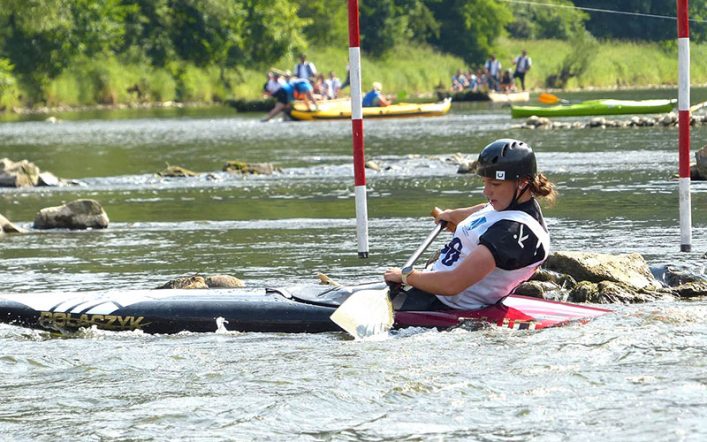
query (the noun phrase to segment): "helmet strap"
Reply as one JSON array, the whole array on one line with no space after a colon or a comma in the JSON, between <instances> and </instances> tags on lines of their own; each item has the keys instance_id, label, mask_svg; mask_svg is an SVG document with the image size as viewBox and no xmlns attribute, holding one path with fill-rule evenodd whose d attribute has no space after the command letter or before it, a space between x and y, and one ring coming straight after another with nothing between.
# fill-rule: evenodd
<instances>
[{"instance_id":1,"label":"helmet strap","mask_svg":"<svg viewBox=\"0 0 707 442\"><path fill-rule=\"evenodd\" d=\"M519 184L520 180L516 180L515 185L514 191L514 195L513 199L509 205L506 210L513 209L519 205L518 201L529 188L531 186L527 182L525 186L521 189Z\"/></svg>"}]
</instances>

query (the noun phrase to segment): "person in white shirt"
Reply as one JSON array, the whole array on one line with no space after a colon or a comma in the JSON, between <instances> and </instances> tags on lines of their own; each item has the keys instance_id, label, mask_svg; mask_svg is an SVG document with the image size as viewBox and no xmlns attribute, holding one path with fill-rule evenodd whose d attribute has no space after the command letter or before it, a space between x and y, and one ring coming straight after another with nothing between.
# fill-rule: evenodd
<instances>
[{"instance_id":1,"label":"person in white shirt","mask_svg":"<svg viewBox=\"0 0 707 442\"><path fill-rule=\"evenodd\" d=\"M333 71L330 71L328 77L324 82L325 88L325 92L328 99L333 99L337 98L340 90L342 86L341 82L338 78Z\"/></svg>"},{"instance_id":2,"label":"person in white shirt","mask_svg":"<svg viewBox=\"0 0 707 442\"><path fill-rule=\"evenodd\" d=\"M296 64L294 71L294 76L300 78L309 80L310 82L313 81L317 74L317 70L314 63L308 61L305 54L300 54L300 63Z\"/></svg>"},{"instance_id":3,"label":"person in white shirt","mask_svg":"<svg viewBox=\"0 0 707 442\"><path fill-rule=\"evenodd\" d=\"M453 309L472 310L495 304L507 296L521 283L528 279L549 256L550 238L536 197L544 197L553 200L555 196L554 186L542 173L538 173L534 153L530 146L521 141L510 139L499 139L486 146L478 156L476 172L483 178L483 193L489 202L465 208L446 210L436 215L437 222L446 221L448 229L454 232L452 239L444 246L435 262L428 269L402 268L389 268L383 276L388 283L411 286L401 292L406 294L399 310L438 310Z\"/></svg>"},{"instance_id":4,"label":"person in white shirt","mask_svg":"<svg viewBox=\"0 0 707 442\"><path fill-rule=\"evenodd\" d=\"M500 81L502 67L500 62L496 59L495 55L492 54L486 62L484 66L487 76L489 89L494 91L498 90L498 86Z\"/></svg>"},{"instance_id":5,"label":"person in white shirt","mask_svg":"<svg viewBox=\"0 0 707 442\"><path fill-rule=\"evenodd\" d=\"M515 66L515 71L513 75L513 79L519 79L521 84L521 89L525 92L525 77L526 73L530 70L532 66L532 62L531 58L527 56L527 52L524 48L521 54L514 59L513 63Z\"/></svg>"}]
</instances>

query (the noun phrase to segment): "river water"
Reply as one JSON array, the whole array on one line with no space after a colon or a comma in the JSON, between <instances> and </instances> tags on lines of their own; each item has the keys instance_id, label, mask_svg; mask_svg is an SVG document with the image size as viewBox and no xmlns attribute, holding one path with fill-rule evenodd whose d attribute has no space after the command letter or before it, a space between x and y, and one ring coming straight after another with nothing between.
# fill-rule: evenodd
<instances>
[{"instance_id":1,"label":"river water","mask_svg":"<svg viewBox=\"0 0 707 442\"><path fill-rule=\"evenodd\" d=\"M250 288L314 282L319 271L345 283L380 279L385 267L402 264L433 227L428 215L433 206L456 207L482 201L479 179L456 173L456 165L446 160L458 152L472 159L486 143L500 137L521 138L535 147L540 168L557 184L560 196L556 205L545 209L555 250L641 253L652 266L670 265L704 275L707 249L707 183L692 183L693 253L680 253L677 184L677 132L675 128L536 130L515 129L506 107L462 104L443 118L366 121L366 156L383 166L380 173L367 169L370 259L357 258L349 122L259 123L257 114L233 114L227 108L59 115L60 122L16 121L0 123L0 158L27 159L61 177L81 182L73 187L0 190L0 213L27 229L39 209L80 198L98 199L112 220L104 231L37 231L0 240L2 291L15 293L152 288L180 275L226 273L242 278ZM166 336L88 330L77 336L61 337L0 324L0 429L5 440L474 440L486 441L643 440L705 440L707 429L707 300L609 306L615 313L587 323L531 333L492 328L443 332L408 328L376 341L352 341L343 334L213 333ZM226 160L276 163L283 171L272 176L234 176L219 171ZM155 174L167 165L181 165L202 174L192 179L161 178ZM707 129L694 128L692 147L707 145Z\"/></svg>"}]
</instances>

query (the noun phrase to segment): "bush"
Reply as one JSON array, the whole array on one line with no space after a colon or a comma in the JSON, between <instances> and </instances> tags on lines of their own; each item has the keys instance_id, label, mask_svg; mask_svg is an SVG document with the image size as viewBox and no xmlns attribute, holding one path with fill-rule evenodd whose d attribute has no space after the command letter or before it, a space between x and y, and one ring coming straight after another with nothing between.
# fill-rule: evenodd
<instances>
[{"instance_id":1,"label":"bush","mask_svg":"<svg viewBox=\"0 0 707 442\"><path fill-rule=\"evenodd\" d=\"M19 102L20 93L17 82L13 74L13 65L6 59L0 58L0 111L16 106Z\"/></svg>"}]
</instances>

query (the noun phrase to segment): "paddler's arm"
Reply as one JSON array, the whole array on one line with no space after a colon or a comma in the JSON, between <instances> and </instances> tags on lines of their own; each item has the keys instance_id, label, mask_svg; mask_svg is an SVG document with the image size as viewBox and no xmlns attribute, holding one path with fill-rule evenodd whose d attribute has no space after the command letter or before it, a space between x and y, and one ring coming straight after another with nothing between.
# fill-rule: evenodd
<instances>
[{"instance_id":1,"label":"paddler's arm","mask_svg":"<svg viewBox=\"0 0 707 442\"><path fill-rule=\"evenodd\" d=\"M447 229L453 232L456 228L456 226L469 216L485 207L485 203L469 207L443 210L435 208L432 213L436 222L443 220L448 222L448 226Z\"/></svg>"},{"instance_id":2,"label":"paddler's arm","mask_svg":"<svg viewBox=\"0 0 707 442\"><path fill-rule=\"evenodd\" d=\"M453 270L447 271L429 271L415 270L407 276L407 283L420 290L442 296L455 296L468 287L480 281L495 269L496 265L494 257L486 246L480 244L460 265ZM385 280L389 282L402 283L400 268L390 268L385 273Z\"/></svg>"}]
</instances>

